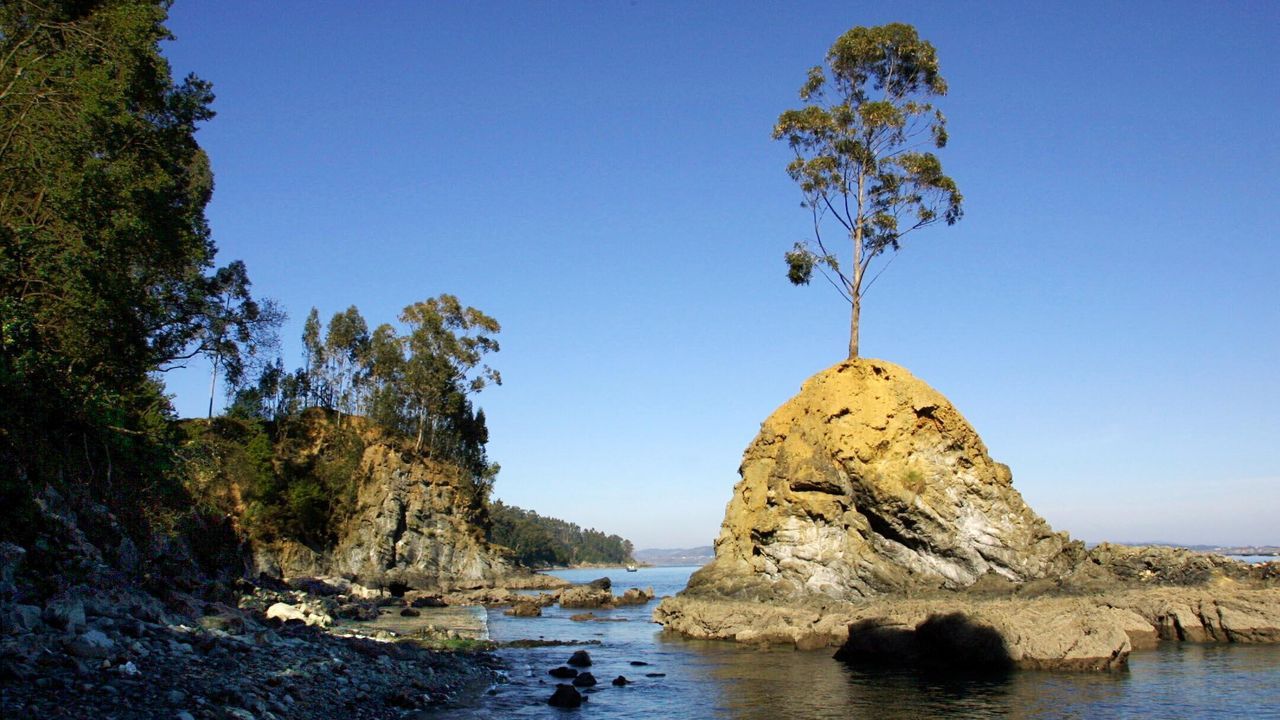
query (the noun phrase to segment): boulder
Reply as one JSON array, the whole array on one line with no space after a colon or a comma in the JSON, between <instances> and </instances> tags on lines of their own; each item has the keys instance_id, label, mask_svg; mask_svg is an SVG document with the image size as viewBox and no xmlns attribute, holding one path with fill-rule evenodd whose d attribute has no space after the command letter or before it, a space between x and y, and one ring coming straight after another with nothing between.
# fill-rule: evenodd
<instances>
[{"instance_id":1,"label":"boulder","mask_svg":"<svg viewBox=\"0 0 1280 720\"><path fill-rule=\"evenodd\" d=\"M584 650L578 650L580 651L575 651L567 661L567 665L575 667L588 667L592 665L592 661L588 652Z\"/></svg>"},{"instance_id":2,"label":"boulder","mask_svg":"<svg viewBox=\"0 0 1280 720\"><path fill-rule=\"evenodd\" d=\"M612 680L611 685L620 687L625 686L630 683L625 676L620 675Z\"/></svg>"},{"instance_id":3,"label":"boulder","mask_svg":"<svg viewBox=\"0 0 1280 720\"><path fill-rule=\"evenodd\" d=\"M571 708L575 708L580 707L583 701L583 696L573 686L566 684L557 684L556 688L552 696L547 700L548 704L554 707Z\"/></svg>"},{"instance_id":4,"label":"boulder","mask_svg":"<svg viewBox=\"0 0 1280 720\"><path fill-rule=\"evenodd\" d=\"M573 679L572 684L576 687L591 687L596 685L597 681L593 674L589 672L581 672Z\"/></svg>"},{"instance_id":5,"label":"boulder","mask_svg":"<svg viewBox=\"0 0 1280 720\"><path fill-rule=\"evenodd\" d=\"M617 605L642 605L652 601L655 595L652 587L644 589L634 588L628 589L614 600Z\"/></svg>"},{"instance_id":6,"label":"boulder","mask_svg":"<svg viewBox=\"0 0 1280 720\"><path fill-rule=\"evenodd\" d=\"M63 594L50 599L46 604L42 616L44 622L54 628L71 632L76 632L84 628L86 624L86 616L84 603L80 598Z\"/></svg>"},{"instance_id":7,"label":"boulder","mask_svg":"<svg viewBox=\"0 0 1280 720\"><path fill-rule=\"evenodd\" d=\"M517 617L540 617L542 614L542 607L536 599L520 600L513 604L511 608L507 610L505 614Z\"/></svg>"},{"instance_id":8,"label":"boulder","mask_svg":"<svg viewBox=\"0 0 1280 720\"><path fill-rule=\"evenodd\" d=\"M559 598L561 608L590 609L611 606L614 601L614 597L608 589L599 588L588 585L582 585L569 588L562 591Z\"/></svg>"},{"instance_id":9,"label":"boulder","mask_svg":"<svg viewBox=\"0 0 1280 720\"><path fill-rule=\"evenodd\" d=\"M327 627L332 623L332 617L322 611L304 606L297 606L282 602L276 602L266 610L266 617L283 623L291 621L300 621L308 625Z\"/></svg>"},{"instance_id":10,"label":"boulder","mask_svg":"<svg viewBox=\"0 0 1280 720\"><path fill-rule=\"evenodd\" d=\"M843 601L912 590L967 588L989 573L1015 583L1062 575L1084 557L1084 546L1055 531L1025 504L1012 485L1010 468L991 459L977 433L945 397L897 365L878 360L858 359L841 363L807 380L799 394L772 413L746 452L716 545L716 559L693 576L689 591L741 597L791 597L817 594Z\"/></svg>"},{"instance_id":11,"label":"boulder","mask_svg":"<svg viewBox=\"0 0 1280 720\"><path fill-rule=\"evenodd\" d=\"M551 669L548 674L555 678L564 679L570 679L574 678L578 675L578 671L574 668L563 666Z\"/></svg>"},{"instance_id":12,"label":"boulder","mask_svg":"<svg viewBox=\"0 0 1280 720\"><path fill-rule=\"evenodd\" d=\"M110 657L115 645L114 641L101 631L95 629L91 629L67 641L66 646L67 652L71 655L79 658L92 659L102 659Z\"/></svg>"},{"instance_id":13,"label":"boulder","mask_svg":"<svg viewBox=\"0 0 1280 720\"><path fill-rule=\"evenodd\" d=\"M41 626L42 611L38 606L21 604L0 603L0 634L19 634L33 632Z\"/></svg>"}]
</instances>

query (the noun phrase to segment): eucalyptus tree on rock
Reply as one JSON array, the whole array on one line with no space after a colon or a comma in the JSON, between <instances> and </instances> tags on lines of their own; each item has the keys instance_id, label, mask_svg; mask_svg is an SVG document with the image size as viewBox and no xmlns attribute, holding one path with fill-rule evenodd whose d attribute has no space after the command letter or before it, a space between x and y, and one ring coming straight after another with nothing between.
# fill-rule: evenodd
<instances>
[{"instance_id":1,"label":"eucalyptus tree on rock","mask_svg":"<svg viewBox=\"0 0 1280 720\"><path fill-rule=\"evenodd\" d=\"M278 348L278 328L285 318L283 311L270 299L258 301L252 297L247 271L243 262L237 260L216 271L210 280L201 325L201 332L196 351L206 356L211 362L211 374L208 416L212 417L217 377L221 374L226 378L229 388L234 391L242 385L248 368L255 365L263 367L265 354Z\"/></svg>"},{"instance_id":2,"label":"eucalyptus tree on rock","mask_svg":"<svg viewBox=\"0 0 1280 720\"><path fill-rule=\"evenodd\" d=\"M329 322L324 343L324 356L327 361L326 382L333 394L332 403L339 412L353 413L357 404L357 395L360 380L359 372L363 358L368 349L370 339L367 323L353 304L346 310L335 314Z\"/></svg>"},{"instance_id":3,"label":"eucalyptus tree on rock","mask_svg":"<svg viewBox=\"0 0 1280 720\"><path fill-rule=\"evenodd\" d=\"M796 155L786 170L799 185L812 219L812 238L798 243L785 256L792 284L808 284L816 268L851 306L849 358L859 356L859 320L862 297L888 262L868 281L868 270L875 259L890 251L897 252L905 235L938 222L953 224L962 217L962 195L929 148L943 148L947 141L945 119L929 100L947 93L933 45L919 38L913 26L897 23L876 27L854 27L836 40L826 55L826 66L813 67L799 93L805 106L783 112L773 130L774 139L785 139ZM823 233L831 228L848 242L849 263L841 261L842 250Z\"/></svg>"},{"instance_id":4,"label":"eucalyptus tree on rock","mask_svg":"<svg viewBox=\"0 0 1280 720\"><path fill-rule=\"evenodd\" d=\"M500 373L481 362L485 355L499 350L499 344L492 336L500 332L500 325L495 319L473 307L464 307L451 293L406 306L399 319L409 327L403 373L405 403L416 422L415 449L421 451L429 433L434 437L438 422L469 413L466 396L481 391L490 383L501 385ZM434 442L427 442L429 450L434 447Z\"/></svg>"}]
</instances>

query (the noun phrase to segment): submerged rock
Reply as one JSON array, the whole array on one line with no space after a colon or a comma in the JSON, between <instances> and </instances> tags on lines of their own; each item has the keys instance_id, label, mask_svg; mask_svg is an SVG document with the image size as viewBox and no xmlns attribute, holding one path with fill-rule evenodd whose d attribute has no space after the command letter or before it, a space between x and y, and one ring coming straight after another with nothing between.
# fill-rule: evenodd
<instances>
[{"instance_id":1,"label":"submerged rock","mask_svg":"<svg viewBox=\"0 0 1280 720\"><path fill-rule=\"evenodd\" d=\"M567 662L568 665L576 667L588 667L592 665L592 661L588 652L584 650L578 650L573 653Z\"/></svg>"}]
</instances>

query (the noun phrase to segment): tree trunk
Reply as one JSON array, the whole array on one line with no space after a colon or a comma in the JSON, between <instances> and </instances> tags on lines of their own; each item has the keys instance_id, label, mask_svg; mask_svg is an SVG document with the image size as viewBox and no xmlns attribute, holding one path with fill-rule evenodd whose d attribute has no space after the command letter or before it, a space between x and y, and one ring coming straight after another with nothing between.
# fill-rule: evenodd
<instances>
[{"instance_id":1,"label":"tree trunk","mask_svg":"<svg viewBox=\"0 0 1280 720\"><path fill-rule=\"evenodd\" d=\"M219 362L219 356L215 356L212 365L211 377L210 394L208 409L208 419L212 418L214 399L216 384L217 370Z\"/></svg>"},{"instance_id":2,"label":"tree trunk","mask_svg":"<svg viewBox=\"0 0 1280 720\"><path fill-rule=\"evenodd\" d=\"M861 299L860 294L854 294L852 298L851 309L851 321L848 359L852 360L859 357L859 335L860 303Z\"/></svg>"}]
</instances>

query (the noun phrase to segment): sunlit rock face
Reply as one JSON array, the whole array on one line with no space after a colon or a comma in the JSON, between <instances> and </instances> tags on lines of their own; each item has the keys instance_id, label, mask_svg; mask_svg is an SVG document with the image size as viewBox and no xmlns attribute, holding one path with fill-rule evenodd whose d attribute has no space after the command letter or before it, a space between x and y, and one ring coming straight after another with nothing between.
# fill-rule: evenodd
<instances>
[{"instance_id":1,"label":"sunlit rock face","mask_svg":"<svg viewBox=\"0 0 1280 720\"><path fill-rule=\"evenodd\" d=\"M1050 526L1030 509L1012 485L1010 468L991 459L981 438L946 398L899 366L879 360L859 359L839 364L807 380L798 395L774 411L744 454L737 483L716 544L716 559L691 579L689 591L741 597L825 596L845 600L917 589L965 589L985 578L1002 584L1060 577L1084 559L1084 548Z\"/></svg>"}]
</instances>

